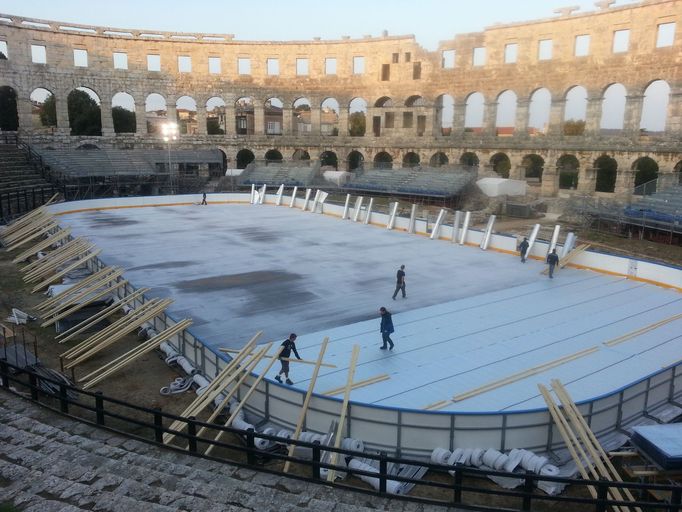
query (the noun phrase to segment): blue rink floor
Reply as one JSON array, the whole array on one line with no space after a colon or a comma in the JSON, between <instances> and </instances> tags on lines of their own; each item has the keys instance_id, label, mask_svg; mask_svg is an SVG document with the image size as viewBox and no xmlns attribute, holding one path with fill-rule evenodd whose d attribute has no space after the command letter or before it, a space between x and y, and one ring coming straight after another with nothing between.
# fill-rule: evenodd
<instances>
[{"instance_id":1,"label":"blue rink floor","mask_svg":"<svg viewBox=\"0 0 682 512\"><path fill-rule=\"evenodd\" d=\"M682 312L682 293L596 272L563 269L552 281L540 273L545 266L535 260L522 265L516 257L309 213L283 207L242 205L210 205L123 209L62 215L61 226L71 226L76 235L85 235L103 249L101 257L107 264L124 266L126 278L137 287L152 286L152 296L172 297L175 301L169 312L174 318L193 317L196 323L189 329L209 346L239 348L258 330L265 331L261 341L281 341L292 331L299 335L297 343L302 358L315 360L324 335L331 337L325 360L338 368L322 368L315 390L321 393L344 385L353 344L362 346L355 381L387 374L389 379L352 391L351 400L384 406L418 409L594 347L593 352L545 371L451 404L440 410L475 411L521 410L545 406L536 385L560 378L576 401L602 395L654 372L682 358L682 318L612 347L603 343ZM382 352L378 310L383 305L393 312L395 350ZM398 265L406 264L408 299L391 300ZM314 367L292 362L291 377L299 388L306 389Z\"/></svg>"}]
</instances>

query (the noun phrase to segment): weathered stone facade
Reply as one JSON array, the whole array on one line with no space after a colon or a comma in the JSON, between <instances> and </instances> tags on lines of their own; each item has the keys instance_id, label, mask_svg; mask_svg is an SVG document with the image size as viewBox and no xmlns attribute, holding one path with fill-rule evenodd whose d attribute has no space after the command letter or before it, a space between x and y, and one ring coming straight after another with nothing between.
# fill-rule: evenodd
<instances>
[{"instance_id":1,"label":"weathered stone facade","mask_svg":"<svg viewBox=\"0 0 682 512\"><path fill-rule=\"evenodd\" d=\"M682 158L679 143L682 132L682 37L674 32L682 18L682 0L646 0L618 8L602 1L598 11L584 14L565 12L556 18L489 27L485 32L461 35L441 43L439 50L431 53L420 47L412 36L290 42L241 42L228 35L182 34L83 26L0 15L0 41L7 42L8 60L0 60L0 86L11 86L17 93L20 131L37 143L76 147L87 141L101 146L130 147L158 147L161 137L148 133L144 114L146 98L153 92L165 97L168 119L176 119L176 99L188 95L196 101L196 134L181 136L180 147L222 148L230 166L236 166L238 152L247 148L259 160L274 148L288 160L296 150L306 150L314 160L327 150L336 153L340 168L346 168L351 152L359 152L367 163L383 152L388 153L396 166L415 157L425 166L436 157L454 164L472 157L479 165L492 167L491 159L502 153L508 157L510 177L528 178L527 155L538 155L543 167L538 190L543 196L555 196L559 189L557 163L562 156L573 155L578 163L577 190L594 194L599 156L607 155L617 161L616 196L631 192L639 158L652 157L662 175L679 171ZM70 137L66 97L76 87L88 87L101 98L103 137ZM664 81L670 89L664 132L648 133L639 129L646 88L654 81ZM33 129L30 95L37 88L46 88L56 97L57 127L48 131ZM118 92L129 93L135 101L137 127L136 134L114 134L110 100ZM600 130L605 91L611 84L622 84L626 91L622 130ZM566 95L576 85L587 90L585 125L582 135L564 135ZM552 95L545 130L528 129L533 93L544 88ZM207 100L217 97L224 101L225 135L207 135ZM349 136L350 102L358 97L366 100L366 135ZM498 101L504 91L514 91L516 98L514 127L496 125ZM268 135L265 104L272 97L282 101L281 134ZM485 108L480 126L465 126L466 104L475 92L483 95ZM309 131L303 134L294 129L294 103L305 96L310 102ZM235 105L244 96L253 100L249 134L239 134ZM323 101L333 97L339 104L337 135L325 127ZM589 54L577 57L574 51L577 36L589 36ZM31 45L44 46L47 57L45 65L32 62ZM627 50L614 52L614 32L627 31ZM444 94L454 100L453 120L442 120ZM87 67L74 66L74 49L87 50ZM114 69L113 53L127 54L127 69ZM659 44L660 26L673 30L672 42ZM483 65L473 65L474 49L483 47L486 55ZM148 71L148 55L160 56L160 71ZM179 57L190 57L191 72L179 72ZM550 40L551 57L540 54L540 43ZM248 60L250 73L239 74L238 59ZM219 59L220 71L211 73L208 58ZM268 73L268 60L276 62L277 74Z\"/></svg>"}]
</instances>

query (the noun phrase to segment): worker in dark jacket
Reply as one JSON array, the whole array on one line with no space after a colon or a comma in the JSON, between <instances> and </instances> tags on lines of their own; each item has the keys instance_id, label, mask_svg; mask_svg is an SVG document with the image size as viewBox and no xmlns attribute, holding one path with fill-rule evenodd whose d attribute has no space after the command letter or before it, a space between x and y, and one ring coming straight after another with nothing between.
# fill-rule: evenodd
<instances>
[{"instance_id":1,"label":"worker in dark jacket","mask_svg":"<svg viewBox=\"0 0 682 512\"><path fill-rule=\"evenodd\" d=\"M526 262L526 257L529 246L529 242L528 242L527 238L524 237L523 241L519 244L519 250L522 264Z\"/></svg>"},{"instance_id":2,"label":"worker in dark jacket","mask_svg":"<svg viewBox=\"0 0 682 512\"><path fill-rule=\"evenodd\" d=\"M279 359L281 364L281 370L275 378L278 382L283 383L280 375L284 374L286 379L285 382L290 385L294 384L289 378L289 363L288 359L293 351L297 359L301 359L296 348L295 342L297 335L291 332L290 336L280 345L283 347L279 355Z\"/></svg>"},{"instance_id":3,"label":"worker in dark jacket","mask_svg":"<svg viewBox=\"0 0 682 512\"><path fill-rule=\"evenodd\" d=\"M556 253L556 249L553 249L551 253L547 255L547 262L549 266L549 278L552 280L555 267L559 262L559 258L557 254Z\"/></svg>"},{"instance_id":4,"label":"worker in dark jacket","mask_svg":"<svg viewBox=\"0 0 682 512\"><path fill-rule=\"evenodd\" d=\"M402 293L402 297L406 299L405 265L401 265L396 274L396 287L392 299L395 300L398 293L400 290Z\"/></svg>"},{"instance_id":5,"label":"worker in dark jacket","mask_svg":"<svg viewBox=\"0 0 682 512\"><path fill-rule=\"evenodd\" d=\"M383 344L380 348L383 350L389 348L391 351L394 347L394 344L389 335L394 332L394 326L393 326L391 313L384 307L381 307L380 310L381 319L380 330L382 337ZM387 348L387 342L391 346Z\"/></svg>"}]
</instances>

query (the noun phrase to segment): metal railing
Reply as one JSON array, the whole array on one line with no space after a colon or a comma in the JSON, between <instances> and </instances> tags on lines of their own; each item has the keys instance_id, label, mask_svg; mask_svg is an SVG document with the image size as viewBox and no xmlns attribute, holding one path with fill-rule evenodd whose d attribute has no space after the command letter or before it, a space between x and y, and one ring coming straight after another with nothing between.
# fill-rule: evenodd
<instances>
[{"instance_id":1,"label":"metal railing","mask_svg":"<svg viewBox=\"0 0 682 512\"><path fill-rule=\"evenodd\" d=\"M572 511L604 511L615 506L639 507L650 512L682 512L682 487L675 485L648 484L599 480L582 480L525 473L511 473L470 468L462 465L449 466L422 461L388 456L384 453L368 453L334 448L316 443L305 442L203 422L193 417L186 418L105 396L100 392L88 392L11 365L0 358L0 385L5 391L27 396L35 403L77 420L146 442L209 459L280 475L285 474L264 461L289 461L303 467L303 473L286 473L290 477L374 495L431 504L481 510L501 510L499 505L490 506L486 498L493 495L497 504L502 496L505 501L504 510L513 511L545 510L561 503L569 504ZM375 490L353 486L349 483L327 482L323 469L375 478L378 484ZM309 450L311 459L295 456L289 457L285 449L277 451L261 450L256 447L256 439L263 439L284 446L290 444ZM350 470L343 464L328 463L330 453L337 453L340 461L355 457L374 461L377 472ZM483 477L509 477L523 481L518 490L506 490L478 484ZM389 467L402 467L407 465L420 466L429 470L433 477L416 479L400 476L389 471ZM549 495L534 490L541 483L575 486L577 495ZM395 495L387 492L388 481L412 484L418 491L409 496ZM668 503L649 501L642 497L646 492L671 493ZM627 489L639 496L636 502L611 499L615 492ZM217 455L205 456L204 451L210 447L241 454L240 458ZM57 391L48 393L40 384L41 380L51 382ZM163 438L169 432L179 441L172 445L164 444ZM172 430L167 426L179 419L186 427L180 430ZM215 441L217 433L232 434L226 441ZM589 486L596 490L596 497L585 497ZM207 433L201 436L196 434L201 430Z\"/></svg>"}]
</instances>

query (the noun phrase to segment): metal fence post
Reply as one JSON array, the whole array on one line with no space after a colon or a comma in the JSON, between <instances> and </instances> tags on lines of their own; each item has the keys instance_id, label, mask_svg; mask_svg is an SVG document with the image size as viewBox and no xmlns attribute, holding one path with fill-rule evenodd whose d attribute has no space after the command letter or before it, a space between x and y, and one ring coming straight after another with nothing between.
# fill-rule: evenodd
<instances>
[{"instance_id":1,"label":"metal fence post","mask_svg":"<svg viewBox=\"0 0 682 512\"><path fill-rule=\"evenodd\" d=\"M462 503L462 489L463 477L462 464L458 462L454 466L454 483L453 487L454 489L453 504L457 505Z\"/></svg>"},{"instance_id":2,"label":"metal fence post","mask_svg":"<svg viewBox=\"0 0 682 512\"><path fill-rule=\"evenodd\" d=\"M102 392L96 392L95 400L96 418L96 423L99 425L105 425L104 405Z\"/></svg>"},{"instance_id":3,"label":"metal fence post","mask_svg":"<svg viewBox=\"0 0 682 512\"><path fill-rule=\"evenodd\" d=\"M30 374L29 372L29 377L30 389L31 399L38 402L39 396L38 394L37 379L35 374L31 372Z\"/></svg>"},{"instance_id":4,"label":"metal fence post","mask_svg":"<svg viewBox=\"0 0 682 512\"><path fill-rule=\"evenodd\" d=\"M67 389L65 384L60 384L59 389L60 411L65 414L68 413L69 407L68 400Z\"/></svg>"},{"instance_id":5,"label":"metal fence post","mask_svg":"<svg viewBox=\"0 0 682 512\"><path fill-rule=\"evenodd\" d=\"M608 505L608 490L609 488L607 480L601 478L598 485L597 490L597 500L595 508L596 512L606 512Z\"/></svg>"},{"instance_id":6,"label":"metal fence post","mask_svg":"<svg viewBox=\"0 0 682 512\"><path fill-rule=\"evenodd\" d=\"M682 503L682 487L678 484L674 484L675 486L672 491L670 502L671 507L669 512L679 512L682 508L680 506Z\"/></svg>"},{"instance_id":7,"label":"metal fence post","mask_svg":"<svg viewBox=\"0 0 682 512\"><path fill-rule=\"evenodd\" d=\"M386 493L387 481L387 466L388 466L386 458L387 456L385 452L381 450L380 454L379 465L379 479L380 477L379 486L379 491L382 495Z\"/></svg>"},{"instance_id":8,"label":"metal fence post","mask_svg":"<svg viewBox=\"0 0 682 512\"><path fill-rule=\"evenodd\" d=\"M8 366L5 360L0 360L0 375L1 383L2 387L7 388L9 388L8 367Z\"/></svg>"},{"instance_id":9,"label":"metal fence post","mask_svg":"<svg viewBox=\"0 0 682 512\"><path fill-rule=\"evenodd\" d=\"M256 465L256 460L254 451L255 449L255 436L254 429L251 428L246 431L247 447L247 463L250 465Z\"/></svg>"},{"instance_id":10,"label":"metal fence post","mask_svg":"<svg viewBox=\"0 0 682 512\"><path fill-rule=\"evenodd\" d=\"M163 417L160 409L156 408L154 410L154 429L155 441L158 443L163 444Z\"/></svg>"},{"instance_id":11,"label":"metal fence post","mask_svg":"<svg viewBox=\"0 0 682 512\"><path fill-rule=\"evenodd\" d=\"M321 480L320 471L320 462L321 458L320 441L314 441L314 445L312 449L312 466L311 464L312 472L312 478L316 480Z\"/></svg>"},{"instance_id":12,"label":"metal fence post","mask_svg":"<svg viewBox=\"0 0 682 512\"><path fill-rule=\"evenodd\" d=\"M189 453L196 453L197 451L196 425L195 423L196 416L190 416L187 423L188 433L188 437Z\"/></svg>"},{"instance_id":13,"label":"metal fence post","mask_svg":"<svg viewBox=\"0 0 682 512\"><path fill-rule=\"evenodd\" d=\"M532 497L534 485L533 477L533 473L531 471L527 471L524 480L524 488L522 508L523 511L530 511L532 506Z\"/></svg>"}]
</instances>

